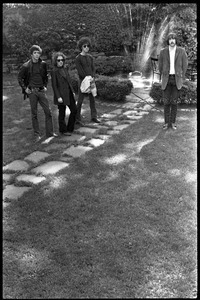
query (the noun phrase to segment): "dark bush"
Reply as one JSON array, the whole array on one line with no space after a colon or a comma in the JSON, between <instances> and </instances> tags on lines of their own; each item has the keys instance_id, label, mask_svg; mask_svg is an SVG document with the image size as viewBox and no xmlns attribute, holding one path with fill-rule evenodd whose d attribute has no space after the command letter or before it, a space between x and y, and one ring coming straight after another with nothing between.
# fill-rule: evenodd
<instances>
[{"instance_id":1,"label":"dark bush","mask_svg":"<svg viewBox=\"0 0 200 300\"><path fill-rule=\"evenodd\" d=\"M97 91L98 97L104 100L115 101L124 101L126 96L126 95L130 94L131 91L133 87L133 85L131 81L126 79L119 79L114 77L102 76L98 76L95 81L96 81Z\"/></svg>"},{"instance_id":2,"label":"dark bush","mask_svg":"<svg viewBox=\"0 0 200 300\"><path fill-rule=\"evenodd\" d=\"M112 56L108 57L98 57L95 61L95 65L96 73L102 75L112 75L118 73L127 73L131 71L132 71L132 61L129 57L119 56Z\"/></svg>"},{"instance_id":3,"label":"dark bush","mask_svg":"<svg viewBox=\"0 0 200 300\"><path fill-rule=\"evenodd\" d=\"M186 81L180 91L180 93L178 101L179 104L197 104L197 86L196 82ZM159 83L154 83L152 86L150 93L150 96L159 104L163 104L162 93L161 84Z\"/></svg>"}]
</instances>

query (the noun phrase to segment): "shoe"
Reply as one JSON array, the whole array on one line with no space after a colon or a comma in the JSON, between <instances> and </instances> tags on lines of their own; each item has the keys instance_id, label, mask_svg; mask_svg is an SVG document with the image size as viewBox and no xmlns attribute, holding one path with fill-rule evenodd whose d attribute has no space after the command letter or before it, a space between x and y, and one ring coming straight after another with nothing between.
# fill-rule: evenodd
<instances>
[{"instance_id":1,"label":"shoe","mask_svg":"<svg viewBox=\"0 0 200 300\"><path fill-rule=\"evenodd\" d=\"M79 120L75 120L77 121L75 123L83 127L85 126L84 123Z\"/></svg>"},{"instance_id":2,"label":"shoe","mask_svg":"<svg viewBox=\"0 0 200 300\"><path fill-rule=\"evenodd\" d=\"M41 139L41 135L40 137L39 135L34 138L34 143L36 143L40 141Z\"/></svg>"},{"instance_id":3,"label":"shoe","mask_svg":"<svg viewBox=\"0 0 200 300\"><path fill-rule=\"evenodd\" d=\"M92 118L91 121L96 123L100 123L100 121L96 118Z\"/></svg>"},{"instance_id":4,"label":"shoe","mask_svg":"<svg viewBox=\"0 0 200 300\"><path fill-rule=\"evenodd\" d=\"M171 126L173 130L176 130L177 129L177 125L174 123L172 123L172 126Z\"/></svg>"},{"instance_id":5,"label":"shoe","mask_svg":"<svg viewBox=\"0 0 200 300\"><path fill-rule=\"evenodd\" d=\"M163 126L163 130L169 129L167 128L169 127L167 123L166 122Z\"/></svg>"},{"instance_id":6,"label":"shoe","mask_svg":"<svg viewBox=\"0 0 200 300\"><path fill-rule=\"evenodd\" d=\"M71 136L73 134L70 132L61 132L61 134L67 136Z\"/></svg>"}]
</instances>

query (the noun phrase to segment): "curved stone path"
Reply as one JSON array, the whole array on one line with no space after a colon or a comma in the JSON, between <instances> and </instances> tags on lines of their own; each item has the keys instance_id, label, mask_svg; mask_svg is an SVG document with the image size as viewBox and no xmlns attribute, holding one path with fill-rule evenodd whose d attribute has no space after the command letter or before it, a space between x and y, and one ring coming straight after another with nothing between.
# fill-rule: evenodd
<instances>
[{"instance_id":1,"label":"curved stone path","mask_svg":"<svg viewBox=\"0 0 200 300\"><path fill-rule=\"evenodd\" d=\"M85 127L81 127L75 130L72 136L67 136L56 138L52 137L43 141L40 145L42 149L41 151L35 151L31 153L22 160L15 160L3 167L3 179L4 183L3 198L5 206L7 201L20 198L24 193L31 190L33 186L46 180L46 176L53 174L55 174L61 170L68 167L72 159L80 157L89 151L107 142L113 135L118 134L124 129L136 122L151 110L152 110L155 104L153 99L149 98L149 90L134 89L134 93L147 100L150 104L143 102L133 94L128 95L125 104L107 104L99 101L98 103L106 106L113 107L113 111L99 116L101 123L99 124L89 123L85 124Z\"/></svg>"}]
</instances>

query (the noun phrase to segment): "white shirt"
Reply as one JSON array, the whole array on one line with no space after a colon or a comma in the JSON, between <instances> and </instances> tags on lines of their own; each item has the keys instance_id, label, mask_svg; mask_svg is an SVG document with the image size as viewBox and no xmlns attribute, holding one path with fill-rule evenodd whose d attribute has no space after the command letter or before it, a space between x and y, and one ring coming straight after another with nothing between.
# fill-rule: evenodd
<instances>
[{"instance_id":1,"label":"white shirt","mask_svg":"<svg viewBox=\"0 0 200 300\"><path fill-rule=\"evenodd\" d=\"M175 74L175 59L176 45L174 47L170 47L169 45L170 64L170 69L169 74L172 75L170 74Z\"/></svg>"}]
</instances>

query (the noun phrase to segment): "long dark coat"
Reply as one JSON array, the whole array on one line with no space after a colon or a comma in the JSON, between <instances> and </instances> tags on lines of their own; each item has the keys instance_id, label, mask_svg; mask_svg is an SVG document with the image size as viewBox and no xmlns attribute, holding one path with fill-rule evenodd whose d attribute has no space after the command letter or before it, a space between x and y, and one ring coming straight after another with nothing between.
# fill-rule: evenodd
<instances>
[{"instance_id":1,"label":"long dark coat","mask_svg":"<svg viewBox=\"0 0 200 300\"><path fill-rule=\"evenodd\" d=\"M188 62L187 55L184 48L176 46L175 59L175 78L177 89L180 90L182 86L185 79L185 74L188 66ZM163 91L166 88L168 81L169 78L170 64L169 47L165 47L167 48L162 49L160 53L159 60L159 72L161 73L162 83L161 87Z\"/></svg>"},{"instance_id":2,"label":"long dark coat","mask_svg":"<svg viewBox=\"0 0 200 300\"><path fill-rule=\"evenodd\" d=\"M54 104L57 105L70 105L70 100L73 101L75 101L74 96L74 92L71 81L69 75L69 74L66 68L64 68L64 72L62 72L60 68L54 68L51 72L51 78L52 86L54 94ZM61 97L63 99L63 103L59 103L57 99Z\"/></svg>"}]
</instances>

